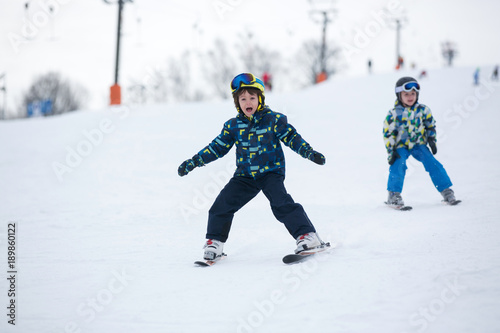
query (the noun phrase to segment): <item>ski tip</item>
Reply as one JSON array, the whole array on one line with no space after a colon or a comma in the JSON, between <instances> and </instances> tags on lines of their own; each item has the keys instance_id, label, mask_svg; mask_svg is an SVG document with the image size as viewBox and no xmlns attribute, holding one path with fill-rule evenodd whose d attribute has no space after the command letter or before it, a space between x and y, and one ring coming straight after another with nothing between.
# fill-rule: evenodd
<instances>
[{"instance_id":1,"label":"ski tip","mask_svg":"<svg viewBox=\"0 0 500 333\"><path fill-rule=\"evenodd\" d=\"M327 243L322 243L321 246L309 250L305 250L301 252L284 256L282 260L284 264L292 264L301 262L314 255L320 253L324 253L328 251L332 248L330 242L325 242Z\"/></svg>"},{"instance_id":2,"label":"ski tip","mask_svg":"<svg viewBox=\"0 0 500 333\"><path fill-rule=\"evenodd\" d=\"M447 202L443 200L443 203L447 205L453 206L457 205L463 201L460 200L456 200L451 202Z\"/></svg>"},{"instance_id":3,"label":"ski tip","mask_svg":"<svg viewBox=\"0 0 500 333\"><path fill-rule=\"evenodd\" d=\"M213 263L210 263L206 261L195 261L194 264L199 267L207 267L213 265Z\"/></svg>"},{"instance_id":4,"label":"ski tip","mask_svg":"<svg viewBox=\"0 0 500 333\"><path fill-rule=\"evenodd\" d=\"M387 207L397 210L404 211L409 211L413 209L413 207L412 206L398 205L392 205L386 202L383 203L385 203Z\"/></svg>"},{"instance_id":5,"label":"ski tip","mask_svg":"<svg viewBox=\"0 0 500 333\"><path fill-rule=\"evenodd\" d=\"M282 258L283 263L287 264L291 264L300 262L306 259L309 255L291 254L289 254Z\"/></svg>"}]
</instances>

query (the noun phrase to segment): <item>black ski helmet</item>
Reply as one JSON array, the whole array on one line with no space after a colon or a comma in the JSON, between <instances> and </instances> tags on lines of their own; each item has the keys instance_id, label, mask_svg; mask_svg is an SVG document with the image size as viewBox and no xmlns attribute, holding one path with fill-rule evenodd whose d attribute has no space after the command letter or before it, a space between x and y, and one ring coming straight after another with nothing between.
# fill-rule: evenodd
<instances>
[{"instance_id":1,"label":"black ski helmet","mask_svg":"<svg viewBox=\"0 0 500 333\"><path fill-rule=\"evenodd\" d=\"M418 82L415 78L411 77L402 77L396 82L395 89L401 87L405 84L409 82ZM400 96L400 92L396 92L395 94L396 94L397 99L401 104L402 102ZM417 97L415 103L417 103L419 98L419 91L417 91Z\"/></svg>"}]
</instances>

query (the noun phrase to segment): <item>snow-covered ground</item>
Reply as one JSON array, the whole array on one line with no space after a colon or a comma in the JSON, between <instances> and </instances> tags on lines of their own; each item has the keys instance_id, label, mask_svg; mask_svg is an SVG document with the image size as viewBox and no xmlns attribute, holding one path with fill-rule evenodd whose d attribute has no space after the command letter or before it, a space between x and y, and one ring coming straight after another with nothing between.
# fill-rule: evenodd
<instances>
[{"instance_id":1,"label":"snow-covered ground","mask_svg":"<svg viewBox=\"0 0 500 333\"><path fill-rule=\"evenodd\" d=\"M400 333L407 332L498 332L500 328L500 208L500 176L499 127L500 85L485 79L479 87L472 86L472 68L431 70L428 78L422 79L420 101L431 108L438 125L438 158L449 172L460 206L445 206L420 163L410 162L403 197L414 211L398 212L384 207L388 166L381 133L383 120L394 101L393 85L401 73L354 78L337 78L300 92L283 95L268 93L266 101L275 110L287 114L290 121L314 148L327 156L327 164L319 167L287 149L287 189L304 207L323 239L335 243L335 250L298 265L286 266L280 259L294 250L295 242L274 218L262 193L237 214L225 250L229 257L210 269L194 267L193 261L201 258L209 206L234 171L234 152L182 178L177 175L177 166L211 141L219 132L224 121L236 114L231 102L122 107L96 111L81 111L56 117L0 122L0 276L1 332L238 332L370 332ZM14 223L16 234L15 284L11 287L8 263L8 228ZM15 326L8 324L11 300L15 301ZM15 297L7 295L15 287Z\"/></svg>"}]
</instances>

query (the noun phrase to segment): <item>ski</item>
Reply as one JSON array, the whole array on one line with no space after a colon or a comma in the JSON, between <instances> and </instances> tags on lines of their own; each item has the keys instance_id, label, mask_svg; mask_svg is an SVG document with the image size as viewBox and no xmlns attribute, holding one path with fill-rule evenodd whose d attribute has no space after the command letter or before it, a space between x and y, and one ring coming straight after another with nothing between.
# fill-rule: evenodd
<instances>
[{"instance_id":1,"label":"ski","mask_svg":"<svg viewBox=\"0 0 500 333\"><path fill-rule=\"evenodd\" d=\"M403 211L407 211L412 210L413 207L412 206L400 205L395 205L389 204L386 202L384 203L390 208L397 210Z\"/></svg>"},{"instance_id":2,"label":"ski","mask_svg":"<svg viewBox=\"0 0 500 333\"><path fill-rule=\"evenodd\" d=\"M209 260L195 261L194 264L199 267L208 267L212 266L222 259L226 256L228 256L224 253L220 256L222 257L217 258L214 260Z\"/></svg>"},{"instance_id":3,"label":"ski","mask_svg":"<svg viewBox=\"0 0 500 333\"><path fill-rule=\"evenodd\" d=\"M195 261L194 264L201 267L206 267L214 265L216 262L217 261L207 260L205 261Z\"/></svg>"},{"instance_id":4,"label":"ski","mask_svg":"<svg viewBox=\"0 0 500 333\"><path fill-rule=\"evenodd\" d=\"M458 204L462 202L461 200L455 200L450 202L446 201L443 200L443 202L444 204L453 206Z\"/></svg>"},{"instance_id":5,"label":"ski","mask_svg":"<svg viewBox=\"0 0 500 333\"><path fill-rule=\"evenodd\" d=\"M320 246L316 248L310 250L306 250L301 252L297 254L289 254L283 257L282 261L286 264L293 264L301 262L315 255L315 254L327 251L331 249L330 243L325 243Z\"/></svg>"}]
</instances>

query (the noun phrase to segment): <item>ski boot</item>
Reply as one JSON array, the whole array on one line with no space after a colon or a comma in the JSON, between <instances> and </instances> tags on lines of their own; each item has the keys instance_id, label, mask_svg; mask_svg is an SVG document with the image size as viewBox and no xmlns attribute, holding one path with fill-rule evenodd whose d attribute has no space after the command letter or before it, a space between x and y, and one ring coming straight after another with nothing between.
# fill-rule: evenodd
<instances>
[{"instance_id":1,"label":"ski boot","mask_svg":"<svg viewBox=\"0 0 500 333\"><path fill-rule=\"evenodd\" d=\"M401 194L402 193L389 191L387 203L388 205L399 206L404 206L404 202L402 198Z\"/></svg>"},{"instance_id":2,"label":"ski boot","mask_svg":"<svg viewBox=\"0 0 500 333\"><path fill-rule=\"evenodd\" d=\"M208 239L205 243L204 248L203 246L204 251L205 249L203 259L208 260L215 261L219 259L224 255L223 253L223 249L224 243L220 241L213 239Z\"/></svg>"},{"instance_id":3,"label":"ski boot","mask_svg":"<svg viewBox=\"0 0 500 333\"><path fill-rule=\"evenodd\" d=\"M311 232L300 236L296 239L297 249L296 247L295 253L297 254L303 251L312 249L317 248L324 244L315 232Z\"/></svg>"},{"instance_id":4,"label":"ski boot","mask_svg":"<svg viewBox=\"0 0 500 333\"><path fill-rule=\"evenodd\" d=\"M449 205L455 205L461 202L461 200L456 200L455 195L454 197L454 192L451 188L447 188L441 192L441 194L443 197L443 202Z\"/></svg>"}]
</instances>

